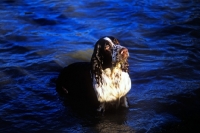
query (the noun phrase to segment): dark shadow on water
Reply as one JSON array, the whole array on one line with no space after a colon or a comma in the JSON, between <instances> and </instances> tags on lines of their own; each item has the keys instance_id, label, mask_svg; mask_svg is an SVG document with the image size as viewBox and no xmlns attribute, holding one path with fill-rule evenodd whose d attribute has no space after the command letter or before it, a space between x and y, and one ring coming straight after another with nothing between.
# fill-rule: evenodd
<instances>
[{"instance_id":1,"label":"dark shadow on water","mask_svg":"<svg viewBox=\"0 0 200 133\"><path fill-rule=\"evenodd\" d=\"M177 121L172 120L166 123L165 123L161 126L151 130L155 133L159 132L166 133L183 133L196 132L194 133L200 132L200 92L200 88L196 90L189 94L181 94L169 96L168 99L171 99L175 102L163 102L165 103L158 102L157 107L159 107L155 109L158 114L162 112L164 112L170 114L174 116L179 120Z\"/></svg>"},{"instance_id":2,"label":"dark shadow on water","mask_svg":"<svg viewBox=\"0 0 200 133\"><path fill-rule=\"evenodd\" d=\"M15 3L17 1L13 0L5 0L2 2L9 3Z\"/></svg>"},{"instance_id":3,"label":"dark shadow on water","mask_svg":"<svg viewBox=\"0 0 200 133\"><path fill-rule=\"evenodd\" d=\"M150 104L155 107L153 109L156 113L162 115L169 114L178 119L176 120L172 119L160 125L155 127L151 127L147 132L158 133L183 133L196 132L200 132L200 126L199 128L200 122L200 89L196 89L192 94L181 94L169 96L167 99L170 99L175 102L168 102L162 99L155 101L148 100L146 104ZM108 132L112 129L113 131L120 132L134 132L139 133L146 132L144 124L143 127L131 127L126 124L128 120L127 119L130 114L138 116L136 115L138 114L130 113L129 109L122 108L116 109L108 110L103 114L98 112L93 108L87 102L82 99L78 99L78 101L70 101L64 97L60 97L65 107L66 108L70 109L71 113L75 114L75 116L82 125L84 127L86 127L82 129L86 131L101 132ZM146 108L145 109L145 102L142 108L143 112L153 108ZM131 105L131 108L136 108L134 109L141 108L137 105ZM138 120L136 119L128 123L134 123ZM84 129L87 127L88 129Z\"/></svg>"},{"instance_id":4,"label":"dark shadow on water","mask_svg":"<svg viewBox=\"0 0 200 133\"><path fill-rule=\"evenodd\" d=\"M52 20L44 18L37 18L39 19L35 19L32 21L42 26L51 25L55 25L58 23L54 20Z\"/></svg>"},{"instance_id":5,"label":"dark shadow on water","mask_svg":"<svg viewBox=\"0 0 200 133\"><path fill-rule=\"evenodd\" d=\"M119 131L126 132L134 132L134 130L126 124L126 120L128 112L128 109L124 108L117 108L119 109L112 108L108 110L107 109L104 113L102 112L98 112L94 106L92 106L92 104L84 98L82 97L81 99L80 97L72 98L70 99L64 96L60 96L60 98L63 103L63 104L67 109L68 113L73 114L73 116L77 118L76 120L77 123L81 123L82 127L83 125L82 131L85 132L110 132L112 129L112 132L121 132ZM75 131L73 128L71 131ZM67 120L70 121L70 119Z\"/></svg>"}]
</instances>

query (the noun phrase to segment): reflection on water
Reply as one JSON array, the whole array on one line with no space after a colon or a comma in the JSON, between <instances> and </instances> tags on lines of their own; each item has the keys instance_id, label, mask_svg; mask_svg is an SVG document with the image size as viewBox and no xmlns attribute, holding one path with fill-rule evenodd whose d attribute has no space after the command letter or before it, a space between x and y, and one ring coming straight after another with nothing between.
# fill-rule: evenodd
<instances>
[{"instance_id":1,"label":"reflection on water","mask_svg":"<svg viewBox=\"0 0 200 133\"><path fill-rule=\"evenodd\" d=\"M186 132L199 131L200 120L200 90L199 92L200 84L199 78L200 72L200 39L200 4L198 0L189 1L167 0L157 1L153 0L131 1L126 0L110 1L105 0L101 1L76 1L36 0L32 1L24 0L4 0L0 2L0 13L1 17L0 24L0 96L0 131L5 132L102 132ZM112 35L118 38L122 44L128 48L130 53L130 74L132 81L132 88L128 96L131 107L127 110L121 110L107 113L102 116L88 109L84 110L73 108L55 92L55 81L62 67L77 61L89 61L93 48L94 43L101 37L107 35Z\"/></svg>"}]
</instances>

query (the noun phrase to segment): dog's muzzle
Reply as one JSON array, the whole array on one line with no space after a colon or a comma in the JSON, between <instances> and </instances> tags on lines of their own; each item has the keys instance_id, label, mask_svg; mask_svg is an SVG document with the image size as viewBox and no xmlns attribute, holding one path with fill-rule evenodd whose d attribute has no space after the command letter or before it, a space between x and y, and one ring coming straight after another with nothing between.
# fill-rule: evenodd
<instances>
[{"instance_id":1,"label":"dog's muzzle","mask_svg":"<svg viewBox=\"0 0 200 133\"><path fill-rule=\"evenodd\" d=\"M126 61L129 56L129 53L127 48L123 46L119 45L115 45L115 47L113 47L112 61L114 64L118 62L122 62Z\"/></svg>"}]
</instances>

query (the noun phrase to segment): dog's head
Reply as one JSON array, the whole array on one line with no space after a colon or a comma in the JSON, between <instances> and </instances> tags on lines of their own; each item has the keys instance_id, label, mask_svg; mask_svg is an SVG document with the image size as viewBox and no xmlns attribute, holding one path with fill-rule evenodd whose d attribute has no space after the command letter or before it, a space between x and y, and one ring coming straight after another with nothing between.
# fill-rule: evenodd
<instances>
[{"instance_id":1,"label":"dog's head","mask_svg":"<svg viewBox=\"0 0 200 133\"><path fill-rule=\"evenodd\" d=\"M120 64L120 68L125 72L128 72L128 55L129 57L128 49L123 46L120 45L119 41L115 38L111 36L108 36L100 38L97 42L96 42L91 60L92 68L92 72L98 84L101 80L102 69L103 70L107 68L111 68L114 67L118 64Z\"/></svg>"}]
</instances>

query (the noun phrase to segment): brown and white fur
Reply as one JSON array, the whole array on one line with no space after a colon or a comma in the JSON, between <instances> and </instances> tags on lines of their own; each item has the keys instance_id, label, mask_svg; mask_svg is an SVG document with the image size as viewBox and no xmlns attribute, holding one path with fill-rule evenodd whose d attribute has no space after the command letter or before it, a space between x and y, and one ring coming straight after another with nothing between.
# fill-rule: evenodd
<instances>
[{"instance_id":1,"label":"brown and white fur","mask_svg":"<svg viewBox=\"0 0 200 133\"><path fill-rule=\"evenodd\" d=\"M131 80L128 73L128 58L129 56L128 49L120 45L119 41L114 37L110 36L106 36L101 38L96 42L92 56L90 62L80 62L71 64L63 69L60 74L57 81L57 91L62 93L66 93L68 97L72 97L76 100L76 97L81 97L90 99L89 101L93 102L98 103L98 111L105 111L108 105L116 105L116 107L121 106L128 107L128 103L127 101L126 94L130 91L131 87Z\"/></svg>"},{"instance_id":2,"label":"brown and white fur","mask_svg":"<svg viewBox=\"0 0 200 133\"><path fill-rule=\"evenodd\" d=\"M120 45L119 44L118 40L107 37L103 37L105 38L101 38L105 41L104 50L111 54L110 55L112 60L111 61L112 65L103 69L100 66L100 71L101 71L99 75L95 73L93 75L93 87L96 93L98 101L100 102L100 107L99 105L98 111L105 110L105 104L107 103L116 104L117 108L120 104L125 107L128 107L128 103L127 101L126 94L130 91L131 87L131 80L128 73L128 66L127 59L129 55L128 50L124 47ZM95 59L96 54L94 49L94 51L93 58ZM100 48L97 42L96 46ZM101 61L102 66L104 62ZM107 58L109 58L109 55L107 55ZM100 44L101 46L104 44Z\"/></svg>"}]
</instances>

